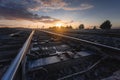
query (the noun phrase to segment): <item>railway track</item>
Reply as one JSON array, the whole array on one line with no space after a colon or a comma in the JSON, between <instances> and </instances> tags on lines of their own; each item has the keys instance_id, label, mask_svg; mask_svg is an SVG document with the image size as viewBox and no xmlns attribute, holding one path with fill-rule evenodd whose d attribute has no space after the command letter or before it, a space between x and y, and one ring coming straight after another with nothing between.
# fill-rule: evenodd
<instances>
[{"instance_id":1,"label":"railway track","mask_svg":"<svg viewBox=\"0 0 120 80\"><path fill-rule=\"evenodd\" d=\"M120 48L120 34L119 36L120 30L60 30L62 31L58 30L54 31L53 29L54 32L66 35L78 38L86 40L93 42L102 44L114 47ZM52 31L51 29L50 31Z\"/></svg>"},{"instance_id":2,"label":"railway track","mask_svg":"<svg viewBox=\"0 0 120 80\"><path fill-rule=\"evenodd\" d=\"M59 34L47 31L41 30L33 30L26 41L23 46L10 65L4 74L1 79L4 80L100 80L106 77L111 76L113 72L118 71L120 68L120 63L119 65L120 59L120 49L92 42L76 38Z\"/></svg>"},{"instance_id":3,"label":"railway track","mask_svg":"<svg viewBox=\"0 0 120 80\"><path fill-rule=\"evenodd\" d=\"M20 47L21 48L25 41L28 37L29 33L30 35L31 30L21 30L17 29L3 28L5 29L1 28L0 31L0 78L1 78L3 74L9 66L11 62L15 57L19 51Z\"/></svg>"},{"instance_id":4,"label":"railway track","mask_svg":"<svg viewBox=\"0 0 120 80\"><path fill-rule=\"evenodd\" d=\"M96 35L101 36L114 37L120 38L120 33L119 35L120 31L119 29L117 30L118 29L113 30L115 29L111 30L65 30L65 33L71 34L75 34L78 35L76 34L80 35L78 34L87 35ZM54 30L53 29L53 31L54 31Z\"/></svg>"}]
</instances>

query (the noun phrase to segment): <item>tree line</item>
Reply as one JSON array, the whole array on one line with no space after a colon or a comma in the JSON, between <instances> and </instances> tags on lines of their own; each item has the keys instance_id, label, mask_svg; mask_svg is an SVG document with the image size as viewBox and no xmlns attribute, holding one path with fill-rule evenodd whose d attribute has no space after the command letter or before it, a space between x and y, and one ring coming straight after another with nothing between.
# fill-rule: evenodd
<instances>
[{"instance_id":1,"label":"tree line","mask_svg":"<svg viewBox=\"0 0 120 80\"><path fill-rule=\"evenodd\" d=\"M108 20L104 21L99 27L101 29L111 29L112 25L110 21ZM70 26L67 25L66 27L62 26L60 27L58 28L64 29L73 29L73 28L70 24ZM80 24L78 27L78 29L85 29L85 28L84 24ZM58 27L54 26L53 27L49 27L49 29L57 29ZM97 26L93 26L93 29L97 29L98 27Z\"/></svg>"},{"instance_id":2,"label":"tree line","mask_svg":"<svg viewBox=\"0 0 120 80\"><path fill-rule=\"evenodd\" d=\"M108 20L104 21L99 27L101 29L111 29L112 25L110 21ZM85 28L84 24L80 24L78 28L80 29L84 29ZM97 29L96 25L95 27L94 25L93 29Z\"/></svg>"}]
</instances>

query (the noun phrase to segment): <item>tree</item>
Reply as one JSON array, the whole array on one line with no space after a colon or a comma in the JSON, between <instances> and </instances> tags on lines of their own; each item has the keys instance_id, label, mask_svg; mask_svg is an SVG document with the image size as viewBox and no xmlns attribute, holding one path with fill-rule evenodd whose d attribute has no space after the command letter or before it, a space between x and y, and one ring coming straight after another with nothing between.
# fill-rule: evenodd
<instances>
[{"instance_id":1,"label":"tree","mask_svg":"<svg viewBox=\"0 0 120 80\"><path fill-rule=\"evenodd\" d=\"M95 26L93 26L94 31L96 29L98 28Z\"/></svg>"},{"instance_id":2,"label":"tree","mask_svg":"<svg viewBox=\"0 0 120 80\"><path fill-rule=\"evenodd\" d=\"M72 29L72 28L71 24L70 26L66 26L66 29Z\"/></svg>"},{"instance_id":3,"label":"tree","mask_svg":"<svg viewBox=\"0 0 120 80\"><path fill-rule=\"evenodd\" d=\"M84 29L84 24L80 24L79 29Z\"/></svg>"},{"instance_id":4,"label":"tree","mask_svg":"<svg viewBox=\"0 0 120 80\"><path fill-rule=\"evenodd\" d=\"M70 24L69 29L72 29L72 26Z\"/></svg>"},{"instance_id":5,"label":"tree","mask_svg":"<svg viewBox=\"0 0 120 80\"><path fill-rule=\"evenodd\" d=\"M112 25L110 21L108 20L107 20L101 24L100 27L102 29L111 29Z\"/></svg>"}]
</instances>

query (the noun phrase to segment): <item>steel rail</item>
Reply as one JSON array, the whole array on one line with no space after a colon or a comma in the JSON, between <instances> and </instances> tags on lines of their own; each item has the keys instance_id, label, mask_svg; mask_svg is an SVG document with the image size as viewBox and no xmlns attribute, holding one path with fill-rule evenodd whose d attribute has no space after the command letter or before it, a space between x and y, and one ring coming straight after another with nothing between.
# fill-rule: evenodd
<instances>
[{"instance_id":1,"label":"steel rail","mask_svg":"<svg viewBox=\"0 0 120 80\"><path fill-rule=\"evenodd\" d=\"M109 52L110 53L106 53L108 54L113 53L117 55L119 55L120 58L120 49L118 48L105 45L93 42L86 40L80 39L78 38L65 35L52 32L44 30L40 30L40 31L50 34L58 36L64 38L71 40L80 42L84 44L90 45L100 48L101 50Z\"/></svg>"},{"instance_id":2,"label":"steel rail","mask_svg":"<svg viewBox=\"0 0 120 80\"><path fill-rule=\"evenodd\" d=\"M72 34L76 34L80 35L78 34L89 35L87 34L91 35L95 35L104 36L114 37L118 37L119 39L120 35L120 34L112 33L106 33L94 32L68 32L68 33Z\"/></svg>"},{"instance_id":3,"label":"steel rail","mask_svg":"<svg viewBox=\"0 0 120 80\"><path fill-rule=\"evenodd\" d=\"M21 63L23 58L26 54L29 48L33 35L35 31L33 30L28 38L21 49L18 54L13 61L10 66L7 70L3 76L1 80L13 80L17 71L19 66L20 66L20 62Z\"/></svg>"}]
</instances>

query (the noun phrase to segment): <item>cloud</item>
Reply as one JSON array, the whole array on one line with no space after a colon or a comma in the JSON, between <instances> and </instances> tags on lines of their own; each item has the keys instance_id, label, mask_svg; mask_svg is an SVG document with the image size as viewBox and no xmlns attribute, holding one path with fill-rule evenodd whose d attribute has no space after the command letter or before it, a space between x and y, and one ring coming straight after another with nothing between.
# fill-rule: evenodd
<instances>
[{"instance_id":1,"label":"cloud","mask_svg":"<svg viewBox=\"0 0 120 80\"><path fill-rule=\"evenodd\" d=\"M71 10L69 11L78 10L85 10L95 7L93 5L87 4L81 4L80 6L76 7L65 7L62 9L67 10Z\"/></svg>"},{"instance_id":2,"label":"cloud","mask_svg":"<svg viewBox=\"0 0 120 80\"><path fill-rule=\"evenodd\" d=\"M70 24L74 23L74 21L72 19L71 21L67 21L61 22L67 25Z\"/></svg>"},{"instance_id":3,"label":"cloud","mask_svg":"<svg viewBox=\"0 0 120 80\"><path fill-rule=\"evenodd\" d=\"M93 8L94 6L90 4L82 3L78 6L72 7L71 8L72 2L71 4L67 3L63 0L35 0L36 2L36 6L35 6L31 8L30 6L29 10L41 10L46 12L49 11L53 10L57 10L61 9L70 11L79 10L85 10ZM39 4L39 5L38 6L38 4Z\"/></svg>"},{"instance_id":4,"label":"cloud","mask_svg":"<svg viewBox=\"0 0 120 80\"><path fill-rule=\"evenodd\" d=\"M16 1L10 0L5 0L7 1L1 0L0 1L0 19L16 20L25 20L34 21L46 23L50 23L48 22L52 23L60 21L59 19L56 19L49 16L40 16L37 14L33 14L30 10L29 12L30 7L31 9L35 8L30 5L24 5L29 3L27 2L22 2L20 3ZM33 0L31 0L32 2L28 2L32 4L33 3Z\"/></svg>"},{"instance_id":5,"label":"cloud","mask_svg":"<svg viewBox=\"0 0 120 80\"><path fill-rule=\"evenodd\" d=\"M62 7L69 5L67 3L62 0L33 0L35 1L40 5L37 5L37 6L32 9L34 10L52 10L59 9L64 8Z\"/></svg>"},{"instance_id":6,"label":"cloud","mask_svg":"<svg viewBox=\"0 0 120 80\"><path fill-rule=\"evenodd\" d=\"M16 20L26 20L38 22L49 23L53 23L61 21L61 20L53 18L49 16L41 16L37 14L34 14L34 11L40 11L38 10L42 11L57 10L61 9L66 10L84 10L89 9L95 6L88 4L82 4L78 7L71 7L70 4L67 3L63 0L0 0L0 19Z\"/></svg>"},{"instance_id":7,"label":"cloud","mask_svg":"<svg viewBox=\"0 0 120 80\"><path fill-rule=\"evenodd\" d=\"M14 25L4 24L0 24L0 27L10 27Z\"/></svg>"}]
</instances>

